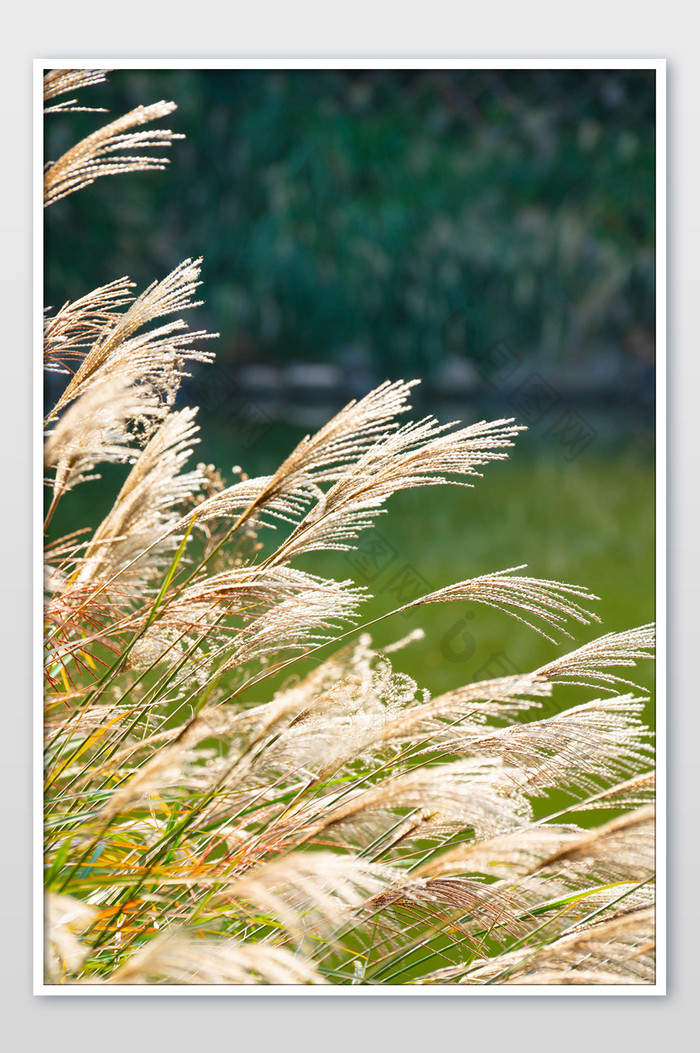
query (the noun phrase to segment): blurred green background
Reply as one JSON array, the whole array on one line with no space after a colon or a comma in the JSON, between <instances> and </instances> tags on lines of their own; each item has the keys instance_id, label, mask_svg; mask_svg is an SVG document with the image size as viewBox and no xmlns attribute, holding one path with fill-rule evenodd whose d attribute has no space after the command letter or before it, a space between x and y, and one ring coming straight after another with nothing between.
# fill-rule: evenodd
<instances>
[{"instance_id":1,"label":"blurred green background","mask_svg":"<svg viewBox=\"0 0 700 1053\"><path fill-rule=\"evenodd\" d=\"M218 349L221 361L358 361L381 373L432 375L449 352L479 361L493 342L507 334L529 355L590 357L592 352L649 353L654 321L654 72L633 70L123 71L111 72L108 83L83 91L81 103L106 106L115 116L140 103L173 98L179 110L165 122L188 138L168 151L172 160L168 173L102 181L48 210L46 303L63 302L88 282L102 283L124 273L145 284L186 257L204 254L208 323L223 335ZM100 115L78 114L47 121L47 159L55 158L82 133L98 127Z\"/></svg>"},{"instance_id":2,"label":"blurred green background","mask_svg":"<svg viewBox=\"0 0 700 1053\"><path fill-rule=\"evenodd\" d=\"M376 593L367 617L451 581L525 562L533 575L586 584L602 598L598 608L605 630L624 629L654 618L654 73L634 70L188 70L116 70L107 83L81 92L81 104L107 107L113 116L163 97L179 106L165 124L188 138L172 145L167 172L104 179L46 210L45 303L56 306L126 273L143 287L188 256L204 255L204 305L188 320L219 332L216 365L201 368L183 390L183 400L201 405L202 459L257 474L272 471L302 436L385 377L423 377L417 408L448 420L514 416L529 426L507 463L491 465L474 489L445 488L398 495L356 557L337 553L313 560L314 571L354 579ZM563 651L491 609L453 606L393 619L375 629L379 642L395 639L420 623L428 635L395 660L434 692L483 676L529 669ZM111 502L117 469L66 499L53 524L56 532L97 520ZM108 117L81 113L46 118L46 156L50 161ZM596 635L591 628L575 632L579 642Z\"/></svg>"}]
</instances>

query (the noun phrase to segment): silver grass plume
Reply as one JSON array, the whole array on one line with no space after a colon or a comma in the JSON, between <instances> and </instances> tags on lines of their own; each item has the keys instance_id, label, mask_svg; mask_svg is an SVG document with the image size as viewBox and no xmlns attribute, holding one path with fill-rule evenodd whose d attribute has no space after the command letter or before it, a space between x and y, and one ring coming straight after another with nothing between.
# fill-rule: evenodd
<instances>
[{"instance_id":1,"label":"silver grass plume","mask_svg":"<svg viewBox=\"0 0 700 1053\"><path fill-rule=\"evenodd\" d=\"M120 985L160 983L217 985L222 984L322 984L326 982L309 963L285 949L263 944L243 943L233 940L199 940L184 932L165 934L153 940L108 977L107 983Z\"/></svg>"},{"instance_id":2,"label":"silver grass plume","mask_svg":"<svg viewBox=\"0 0 700 1053\"><path fill-rule=\"evenodd\" d=\"M211 362L213 354L188 346L195 340L209 338L216 335L201 331L182 333L188 326L182 319L139 333L145 326L169 314L199 306L203 302L191 299L200 282L201 260L187 258L162 280L154 282L134 300L121 297L123 303L130 302L127 310L121 314L110 309L107 323L84 356L66 388L58 400L50 416L54 417L66 406L94 384L95 380L124 374L139 375L142 383L161 393L165 402L171 405L183 374L184 361ZM104 287L90 294L89 315L96 299L99 304L104 302ZM124 278L118 285L119 294L128 280ZM84 320L84 311L77 311L76 315Z\"/></svg>"},{"instance_id":3,"label":"silver grass plume","mask_svg":"<svg viewBox=\"0 0 700 1053\"><path fill-rule=\"evenodd\" d=\"M178 107L173 103L162 100L149 106L139 106L89 135L67 151L55 161L46 163L44 178L44 203L45 207L105 176L140 171L164 170L168 163L168 158L129 152L170 146L173 141L184 137L167 129L134 131L135 128L168 115ZM52 110L74 109L73 104L59 105ZM57 81L49 86L49 92L54 91Z\"/></svg>"},{"instance_id":4,"label":"silver grass plume","mask_svg":"<svg viewBox=\"0 0 700 1053\"><path fill-rule=\"evenodd\" d=\"M56 69L46 72L43 81L43 101L47 103L58 96L80 90L81 88L105 82L108 69L76 69ZM76 99L70 99L44 108L44 114L75 112L107 112L102 108L78 106Z\"/></svg>"},{"instance_id":5,"label":"silver grass plume","mask_svg":"<svg viewBox=\"0 0 700 1053\"><path fill-rule=\"evenodd\" d=\"M132 462L135 458L132 428L136 422L148 422L149 427L163 415L163 408L155 394L136 389L134 373L124 370L120 375L107 377L84 391L81 397L70 406L48 434L45 446L44 461L47 472L53 474L51 482L55 499L81 483L96 478L95 469L99 464Z\"/></svg>"},{"instance_id":6,"label":"silver grass plume","mask_svg":"<svg viewBox=\"0 0 700 1053\"><path fill-rule=\"evenodd\" d=\"M66 974L77 973L89 952L89 945L81 940L81 936L95 920L98 912L97 908L70 896L48 893L45 898L44 917L45 951L45 968L49 982L61 983Z\"/></svg>"},{"instance_id":7,"label":"silver grass plume","mask_svg":"<svg viewBox=\"0 0 700 1053\"><path fill-rule=\"evenodd\" d=\"M115 326L119 318L118 308L131 303L134 299L130 291L135 285L125 277L91 291L74 301L68 301L53 315L46 312L44 323L44 366L47 371L59 373L74 373L73 364L82 360L87 350L103 336L106 330Z\"/></svg>"},{"instance_id":8,"label":"silver grass plume","mask_svg":"<svg viewBox=\"0 0 700 1053\"><path fill-rule=\"evenodd\" d=\"M160 564L157 556L174 548L168 529L178 517L179 507L199 493L204 484L203 472L198 468L187 472L182 471L192 453L199 429L195 423L196 409L184 409L166 415L148 443L139 453L109 513L96 530L87 548L78 576L79 582L117 576L122 568L142 553L148 552L148 566L139 568L141 574L154 573Z\"/></svg>"},{"instance_id":9,"label":"silver grass plume","mask_svg":"<svg viewBox=\"0 0 700 1053\"><path fill-rule=\"evenodd\" d=\"M530 791L556 786L586 792L593 792L601 775L613 773L618 778L649 762L648 732L639 718L645 700L628 695L590 701L549 718L524 724L516 724L484 734L483 730L463 735L458 728L444 742L444 748L450 753L500 757L510 765L523 771Z\"/></svg>"}]
</instances>

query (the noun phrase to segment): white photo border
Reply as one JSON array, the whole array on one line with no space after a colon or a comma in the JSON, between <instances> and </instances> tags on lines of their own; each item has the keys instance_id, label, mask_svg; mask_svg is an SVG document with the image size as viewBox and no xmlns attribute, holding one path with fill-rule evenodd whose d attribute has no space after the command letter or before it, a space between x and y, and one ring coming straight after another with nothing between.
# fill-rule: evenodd
<instances>
[{"instance_id":1,"label":"white photo border","mask_svg":"<svg viewBox=\"0 0 700 1053\"><path fill-rule=\"evenodd\" d=\"M667 284L666 257L667 233L667 138L667 60L638 58L602 59L505 58L443 59L431 57L401 58L304 58L298 57L214 59L208 58L62 58L33 60L33 391L32 497L33 559L32 679L33 687L33 841L33 994L45 996L199 996L424 997L481 997L664 996L667 992L667 554ZM53 68L96 68L152 70L208 69L476 69L610 69L655 70L656 85L656 251L655 262L656 284L656 532L655 536L657 649L655 681L657 805L656 850L656 932L657 954L655 984L643 985L570 985L537 987L516 984L490 987L443 984L426 987L392 984L372 986L240 985L174 985L162 986L48 985L44 978L43 804L43 670L42 666L43 552L43 467L41 422L43 415L43 275L44 271L43 206L43 74Z\"/></svg>"}]
</instances>

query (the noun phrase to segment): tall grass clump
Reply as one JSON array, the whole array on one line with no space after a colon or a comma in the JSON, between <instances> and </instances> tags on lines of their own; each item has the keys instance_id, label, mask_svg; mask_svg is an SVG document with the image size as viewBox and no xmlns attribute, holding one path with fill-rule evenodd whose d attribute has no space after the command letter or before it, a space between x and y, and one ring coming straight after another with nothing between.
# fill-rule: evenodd
<instances>
[{"instance_id":1,"label":"tall grass clump","mask_svg":"<svg viewBox=\"0 0 700 1053\"><path fill-rule=\"evenodd\" d=\"M45 976L51 984L625 985L654 983L654 777L642 699L626 676L653 648L652 626L606 634L527 673L472 683L434 698L392 664L417 633L379 651L358 615L368 593L349 580L329 580L297 566L303 554L351 550L398 490L452 484L470 486L489 462L505 458L521 429L512 418L460 426L405 418L414 382L385 382L305 438L271 476L225 480L210 466L189 464L197 439L196 409L176 408L175 397L188 364L211 361L206 332L190 331L179 313L196 307L201 261L189 259L138 294L128 278L118 278L45 315L45 368L66 375L64 391L46 417L45 467L47 475L45 761ZM483 574L421 597L400 610L459 600L496 607L553 640L595 619L586 588L529 577L518 567ZM177 138L169 131L139 129L175 109L163 102L135 110L90 135L45 169L47 205L104 175L163 167L163 160L144 151ZM98 527L53 537L56 507L107 463L126 465L124 482ZM48 100L104 79L104 71L61 70L46 75ZM561 712L550 700L573 683L586 700ZM77 104L72 98L48 108L65 113Z\"/></svg>"}]
</instances>

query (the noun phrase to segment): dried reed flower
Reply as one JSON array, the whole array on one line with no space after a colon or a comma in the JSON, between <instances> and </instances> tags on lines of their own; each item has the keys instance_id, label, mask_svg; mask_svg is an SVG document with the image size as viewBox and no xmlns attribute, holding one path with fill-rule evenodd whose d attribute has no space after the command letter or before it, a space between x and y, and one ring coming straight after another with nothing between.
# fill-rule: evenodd
<instances>
[{"instance_id":1,"label":"dried reed flower","mask_svg":"<svg viewBox=\"0 0 700 1053\"><path fill-rule=\"evenodd\" d=\"M107 74L110 70L106 69L88 70L90 69L68 70L50 70L45 74L43 84L43 95L45 103L60 95L79 90L82 88L104 82ZM87 112L105 112L103 108L79 107L75 105L76 99L61 102L51 107L45 108L44 114L82 111Z\"/></svg>"},{"instance_id":2,"label":"dried reed flower","mask_svg":"<svg viewBox=\"0 0 700 1053\"><path fill-rule=\"evenodd\" d=\"M172 404L182 376L185 361L212 362L213 354L187 346L195 340L216 336L202 331L186 333L187 324L181 319L137 335L138 331L158 319L175 312L194 308L203 302L192 300L192 295L200 283L201 261L187 258L163 279L153 283L135 299L123 297L120 292L127 287L128 278L94 291L79 301L62 309L64 316L68 314L81 339L95 322L95 304L100 311L106 299L129 304L125 313L116 313L110 309L96 339L82 359L78 368L54 407L49 419L53 418L99 380L127 375L140 378L140 383L158 391L168 406ZM115 296L106 296L105 289L115 292Z\"/></svg>"},{"instance_id":3,"label":"dried reed flower","mask_svg":"<svg viewBox=\"0 0 700 1053\"><path fill-rule=\"evenodd\" d=\"M168 115L176 109L175 103L162 101L148 106L140 106L93 133L70 149L57 160L46 165L44 180L44 203L45 207L105 176L140 171L162 170L167 167L168 159L140 153L121 153L127 151L166 147L183 136L166 129L143 131L132 131L137 127ZM67 103L52 108L54 112L77 108ZM58 94L55 88L59 81L55 78L48 90ZM87 82L84 78L79 86Z\"/></svg>"},{"instance_id":4,"label":"dried reed flower","mask_svg":"<svg viewBox=\"0 0 700 1053\"><path fill-rule=\"evenodd\" d=\"M73 302L68 301L53 315L46 314L44 328L44 366L48 372L73 373L72 362L80 362L88 349L119 321L119 314L117 309L132 302L134 297L129 292L135 285L127 278L122 278L91 291Z\"/></svg>"},{"instance_id":5,"label":"dried reed flower","mask_svg":"<svg viewBox=\"0 0 700 1053\"><path fill-rule=\"evenodd\" d=\"M134 984L163 983L216 985L221 984L322 984L326 982L309 964L285 949L257 944L245 944L234 941L197 940L184 934L168 933L157 938L133 956L107 979L108 984Z\"/></svg>"},{"instance_id":6,"label":"dried reed flower","mask_svg":"<svg viewBox=\"0 0 700 1053\"><path fill-rule=\"evenodd\" d=\"M45 966L50 982L62 982L64 975L78 972L89 951L89 946L80 940L80 936L96 918L98 912L96 908L72 897L50 893L46 896L45 907Z\"/></svg>"}]
</instances>

